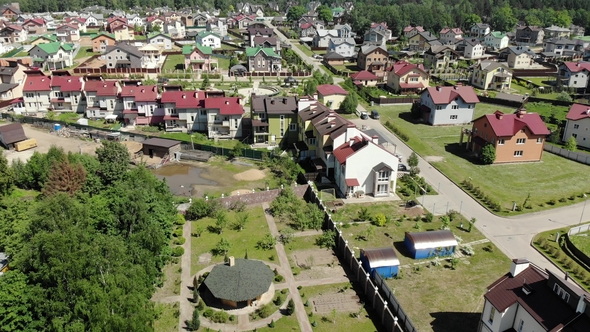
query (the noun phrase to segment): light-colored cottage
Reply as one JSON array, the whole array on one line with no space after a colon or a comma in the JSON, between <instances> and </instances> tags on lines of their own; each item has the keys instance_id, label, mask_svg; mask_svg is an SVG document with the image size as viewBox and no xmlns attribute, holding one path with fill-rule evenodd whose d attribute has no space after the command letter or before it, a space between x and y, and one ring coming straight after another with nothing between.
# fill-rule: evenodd
<instances>
[{"instance_id":1,"label":"light-colored cottage","mask_svg":"<svg viewBox=\"0 0 590 332\"><path fill-rule=\"evenodd\" d=\"M484 90L490 89L502 91L510 88L512 77L513 76L512 72L505 63L493 61L482 61L474 67L471 79L471 85Z\"/></svg>"},{"instance_id":2,"label":"light-colored cottage","mask_svg":"<svg viewBox=\"0 0 590 332\"><path fill-rule=\"evenodd\" d=\"M353 38L333 38L329 40L327 52L333 52L338 54L346 58L352 58L355 54L355 42Z\"/></svg>"},{"instance_id":3,"label":"light-colored cottage","mask_svg":"<svg viewBox=\"0 0 590 332\"><path fill-rule=\"evenodd\" d=\"M499 50L509 46L509 37L505 34L501 32L497 31L493 31L484 36L483 41L484 45L488 48L494 50Z\"/></svg>"},{"instance_id":4,"label":"light-colored cottage","mask_svg":"<svg viewBox=\"0 0 590 332\"><path fill-rule=\"evenodd\" d=\"M418 93L424 88L429 86L429 76L424 69L424 65L420 64L416 65L402 60L395 63L387 73L387 84L391 89L400 93Z\"/></svg>"},{"instance_id":5,"label":"light-colored cottage","mask_svg":"<svg viewBox=\"0 0 590 332\"><path fill-rule=\"evenodd\" d=\"M435 87L428 87L421 92L420 103L423 114L423 118L432 125L453 125L470 123L473 119L475 105L479 103L479 99L471 86L460 86L444 87L439 86Z\"/></svg>"}]
</instances>

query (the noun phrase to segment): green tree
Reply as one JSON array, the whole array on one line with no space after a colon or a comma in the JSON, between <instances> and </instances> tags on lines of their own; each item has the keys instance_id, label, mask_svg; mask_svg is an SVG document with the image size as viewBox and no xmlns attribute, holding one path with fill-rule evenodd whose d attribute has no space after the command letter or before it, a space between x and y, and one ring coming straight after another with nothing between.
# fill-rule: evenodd
<instances>
[{"instance_id":1,"label":"green tree","mask_svg":"<svg viewBox=\"0 0 590 332\"><path fill-rule=\"evenodd\" d=\"M233 228L239 232L239 231L243 230L245 226L249 220L250 216L247 212L237 212L235 216L235 223L233 224Z\"/></svg>"},{"instance_id":2,"label":"green tree","mask_svg":"<svg viewBox=\"0 0 590 332\"><path fill-rule=\"evenodd\" d=\"M326 230L328 231L324 231L322 235L316 239L316 245L320 246L320 247L329 249L333 248L336 244L336 232L333 230Z\"/></svg>"},{"instance_id":3,"label":"green tree","mask_svg":"<svg viewBox=\"0 0 590 332\"><path fill-rule=\"evenodd\" d=\"M574 136L570 136L570 137L566 142L564 148L569 151L576 151L577 149L577 141L575 137Z\"/></svg>"},{"instance_id":4,"label":"green tree","mask_svg":"<svg viewBox=\"0 0 590 332\"><path fill-rule=\"evenodd\" d=\"M477 23L481 23L482 21L480 16L476 14L466 14L464 18L464 26L466 29L470 29L471 27Z\"/></svg>"},{"instance_id":5,"label":"green tree","mask_svg":"<svg viewBox=\"0 0 590 332\"><path fill-rule=\"evenodd\" d=\"M383 213L379 213L375 215L374 224L379 227L384 227L387 222L387 218Z\"/></svg>"},{"instance_id":6,"label":"green tree","mask_svg":"<svg viewBox=\"0 0 590 332\"><path fill-rule=\"evenodd\" d=\"M480 157L481 161L485 164L491 164L495 162L496 158L496 151L495 147L491 144L487 144L482 148Z\"/></svg>"},{"instance_id":7,"label":"green tree","mask_svg":"<svg viewBox=\"0 0 590 332\"><path fill-rule=\"evenodd\" d=\"M96 153L98 160L100 163L100 175L104 184L109 185L122 179L128 170L130 163L130 156L126 147L122 143L111 141L103 141L102 146L96 149Z\"/></svg>"},{"instance_id":8,"label":"green tree","mask_svg":"<svg viewBox=\"0 0 590 332\"><path fill-rule=\"evenodd\" d=\"M201 89L203 89L203 90L209 87L210 82L209 78L209 75L205 74L203 75L203 80L201 85Z\"/></svg>"},{"instance_id":9,"label":"green tree","mask_svg":"<svg viewBox=\"0 0 590 332\"><path fill-rule=\"evenodd\" d=\"M211 206L206 200L202 198L197 198L199 199L194 199L190 206L187 210L185 216L189 220L196 220L201 219L208 216L211 212Z\"/></svg>"},{"instance_id":10,"label":"green tree","mask_svg":"<svg viewBox=\"0 0 590 332\"><path fill-rule=\"evenodd\" d=\"M9 167L8 162L4 155L3 151L0 151L0 196L9 195L12 191L14 184L15 180L15 176L13 168Z\"/></svg>"},{"instance_id":11,"label":"green tree","mask_svg":"<svg viewBox=\"0 0 590 332\"><path fill-rule=\"evenodd\" d=\"M230 242L226 239L225 238L221 238L212 251L213 255L219 256L226 255L229 250L231 246Z\"/></svg>"},{"instance_id":12,"label":"green tree","mask_svg":"<svg viewBox=\"0 0 590 332\"><path fill-rule=\"evenodd\" d=\"M571 96L565 91L562 91L557 95L556 100L561 101L568 102L572 102L573 100Z\"/></svg>"},{"instance_id":13,"label":"green tree","mask_svg":"<svg viewBox=\"0 0 590 332\"><path fill-rule=\"evenodd\" d=\"M419 162L419 160L417 154L414 152L412 152L408 158L407 160L409 168L410 167L417 167Z\"/></svg>"},{"instance_id":14,"label":"green tree","mask_svg":"<svg viewBox=\"0 0 590 332\"><path fill-rule=\"evenodd\" d=\"M557 12L555 16L555 20L554 24L560 27L569 27L572 23L572 19L568 11L566 10L561 10Z\"/></svg>"},{"instance_id":15,"label":"green tree","mask_svg":"<svg viewBox=\"0 0 590 332\"><path fill-rule=\"evenodd\" d=\"M283 228L283 229L279 231L279 241L284 245L285 245L289 244L292 240L294 236L294 231L290 228Z\"/></svg>"},{"instance_id":16,"label":"green tree","mask_svg":"<svg viewBox=\"0 0 590 332\"><path fill-rule=\"evenodd\" d=\"M258 241L256 246L258 249L267 250L273 249L276 244L276 239L269 233L267 233L262 239Z\"/></svg>"},{"instance_id":17,"label":"green tree","mask_svg":"<svg viewBox=\"0 0 590 332\"><path fill-rule=\"evenodd\" d=\"M357 96L355 92L350 92L345 98L341 104L340 109L343 113L348 114L352 114L356 112L358 105L358 101Z\"/></svg>"},{"instance_id":18,"label":"green tree","mask_svg":"<svg viewBox=\"0 0 590 332\"><path fill-rule=\"evenodd\" d=\"M239 64L240 63L238 58L235 56L233 56L230 58L229 67L230 68L234 66Z\"/></svg>"},{"instance_id":19,"label":"green tree","mask_svg":"<svg viewBox=\"0 0 590 332\"><path fill-rule=\"evenodd\" d=\"M494 7L492 11L492 16L491 23L492 27L496 30L503 31L512 31L518 20L514 15L511 7L507 4L503 5L505 6L499 7Z\"/></svg>"},{"instance_id":20,"label":"green tree","mask_svg":"<svg viewBox=\"0 0 590 332\"><path fill-rule=\"evenodd\" d=\"M199 312L197 308L194 308L191 320L187 321L186 324L188 330L193 331L197 331L200 327L200 317Z\"/></svg>"},{"instance_id":21,"label":"green tree","mask_svg":"<svg viewBox=\"0 0 590 332\"><path fill-rule=\"evenodd\" d=\"M478 221L477 220L476 218L471 218L469 221L469 225L468 232L471 232L474 224Z\"/></svg>"},{"instance_id":22,"label":"green tree","mask_svg":"<svg viewBox=\"0 0 590 332\"><path fill-rule=\"evenodd\" d=\"M290 316L291 315L294 313L295 309L295 305L293 300L291 299L290 299L286 308L286 314Z\"/></svg>"},{"instance_id":23,"label":"green tree","mask_svg":"<svg viewBox=\"0 0 590 332\"><path fill-rule=\"evenodd\" d=\"M226 227L228 220L226 213L222 210L221 210L217 212L215 219L215 227L216 229L218 234L222 234L223 233L223 229Z\"/></svg>"},{"instance_id":24,"label":"green tree","mask_svg":"<svg viewBox=\"0 0 590 332\"><path fill-rule=\"evenodd\" d=\"M290 7L287 14L287 19L290 21L298 21L306 12L305 8L301 6L292 6L294 7Z\"/></svg>"},{"instance_id":25,"label":"green tree","mask_svg":"<svg viewBox=\"0 0 590 332\"><path fill-rule=\"evenodd\" d=\"M7 271L0 282L0 323L4 331L31 331L35 330L35 321L32 316L34 311L31 306L30 291L26 275L19 271ZM42 328L40 325L36 328Z\"/></svg>"},{"instance_id":26,"label":"green tree","mask_svg":"<svg viewBox=\"0 0 590 332\"><path fill-rule=\"evenodd\" d=\"M333 13L331 9L327 6L325 5L321 5L315 10L318 14L318 18L323 21L327 24L333 21Z\"/></svg>"},{"instance_id":27,"label":"green tree","mask_svg":"<svg viewBox=\"0 0 590 332\"><path fill-rule=\"evenodd\" d=\"M314 95L317 91L318 81L312 78L305 82L304 89L304 94L307 95Z\"/></svg>"}]
</instances>

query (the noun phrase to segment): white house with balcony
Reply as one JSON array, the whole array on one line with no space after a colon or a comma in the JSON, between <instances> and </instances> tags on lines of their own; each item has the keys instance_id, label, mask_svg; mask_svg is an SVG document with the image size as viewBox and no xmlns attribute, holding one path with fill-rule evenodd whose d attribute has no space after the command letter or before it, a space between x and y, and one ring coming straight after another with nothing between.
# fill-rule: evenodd
<instances>
[{"instance_id":1,"label":"white house with balcony","mask_svg":"<svg viewBox=\"0 0 590 332\"><path fill-rule=\"evenodd\" d=\"M458 86L444 87L439 86L435 87L428 87L421 92L420 101L421 108L424 120L432 125L453 125L466 124L470 123L473 119L474 110L477 103L479 103L479 99L471 86Z\"/></svg>"},{"instance_id":2,"label":"white house with balcony","mask_svg":"<svg viewBox=\"0 0 590 332\"><path fill-rule=\"evenodd\" d=\"M244 109L240 102L240 97L217 97L215 98L206 98L204 101L204 107L207 113L207 130L209 138L233 139L242 137L242 118L244 114Z\"/></svg>"},{"instance_id":3,"label":"white house with balcony","mask_svg":"<svg viewBox=\"0 0 590 332\"><path fill-rule=\"evenodd\" d=\"M562 139L564 142L569 140L573 136L576 140L577 145L581 147L590 148L590 105L586 105L574 103L571 107L566 117L566 123Z\"/></svg>"},{"instance_id":4,"label":"white house with balcony","mask_svg":"<svg viewBox=\"0 0 590 332\"><path fill-rule=\"evenodd\" d=\"M196 35L196 42L197 44L205 46L210 47L213 49L220 49L221 47L221 37L215 33L207 31L202 31Z\"/></svg>"},{"instance_id":5,"label":"white house with balcony","mask_svg":"<svg viewBox=\"0 0 590 332\"><path fill-rule=\"evenodd\" d=\"M59 42L53 42L51 43L47 43L35 45L29 52L29 54L33 59L33 63L40 68L46 68L50 70L63 69L73 65L73 52L74 54L73 45Z\"/></svg>"}]
</instances>

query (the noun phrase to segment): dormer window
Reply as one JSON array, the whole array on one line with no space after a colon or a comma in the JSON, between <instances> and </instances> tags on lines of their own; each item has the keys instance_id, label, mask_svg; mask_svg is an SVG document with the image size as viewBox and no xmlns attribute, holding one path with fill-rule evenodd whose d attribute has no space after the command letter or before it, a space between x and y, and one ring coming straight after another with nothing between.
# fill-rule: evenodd
<instances>
[{"instance_id":1,"label":"dormer window","mask_svg":"<svg viewBox=\"0 0 590 332\"><path fill-rule=\"evenodd\" d=\"M554 292L560 297L567 302L569 302L570 296L570 294L561 287L556 283L555 282L553 289Z\"/></svg>"}]
</instances>

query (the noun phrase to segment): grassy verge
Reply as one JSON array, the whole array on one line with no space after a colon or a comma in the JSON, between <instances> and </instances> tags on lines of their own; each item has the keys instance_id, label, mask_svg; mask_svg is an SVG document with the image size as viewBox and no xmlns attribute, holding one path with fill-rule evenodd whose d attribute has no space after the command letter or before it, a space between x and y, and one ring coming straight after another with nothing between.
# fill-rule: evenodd
<instances>
[{"instance_id":1,"label":"grassy verge","mask_svg":"<svg viewBox=\"0 0 590 332\"><path fill-rule=\"evenodd\" d=\"M568 232L569 228L561 228L540 233L535 236L533 240L533 246L542 254L556 265L563 271L568 272L570 277L575 280L587 290L590 290L590 273L581 265L577 263L561 243L556 241L557 233L561 236Z\"/></svg>"},{"instance_id":2,"label":"grassy verge","mask_svg":"<svg viewBox=\"0 0 590 332\"><path fill-rule=\"evenodd\" d=\"M266 327L257 329L257 331L261 332L282 331L298 331L299 329L299 324L297 318L295 314L294 314L290 316L284 316L277 321L275 321L275 326L274 328Z\"/></svg>"},{"instance_id":3,"label":"grassy verge","mask_svg":"<svg viewBox=\"0 0 590 332\"><path fill-rule=\"evenodd\" d=\"M90 47L82 47L78 52L76 55L75 60L87 57L90 57L96 55L101 53L96 53L92 52L92 48Z\"/></svg>"},{"instance_id":4,"label":"grassy verge","mask_svg":"<svg viewBox=\"0 0 590 332\"><path fill-rule=\"evenodd\" d=\"M309 48L305 46L300 44L294 43L293 45L303 52L305 54L310 57L312 57L314 54L314 52L309 49Z\"/></svg>"},{"instance_id":5,"label":"grassy verge","mask_svg":"<svg viewBox=\"0 0 590 332\"><path fill-rule=\"evenodd\" d=\"M588 232L584 232L586 233L581 233L570 236L570 241L581 251L586 255L590 255L590 236L589 238L590 233Z\"/></svg>"},{"instance_id":6,"label":"grassy verge","mask_svg":"<svg viewBox=\"0 0 590 332\"><path fill-rule=\"evenodd\" d=\"M243 258L247 251L249 259L256 259L268 261L273 255L276 260L276 250L261 250L256 248L257 242L261 240L269 231L262 207L258 206L247 210L249 217L249 221L244 230L239 232L235 230L230 229L231 225L235 220L235 212L227 212L228 226L224 229L222 234L213 233L208 231L207 227L215 225L215 219L211 218L206 218L193 222L192 228L194 234L197 227L203 230L200 237L193 237L191 243L192 247L191 274L194 274L200 270L210 265L223 262L224 255L213 256L209 264L199 264L199 256L205 253L210 253L222 238L228 240L231 246L226 255Z\"/></svg>"},{"instance_id":7,"label":"grassy verge","mask_svg":"<svg viewBox=\"0 0 590 332\"><path fill-rule=\"evenodd\" d=\"M180 313L179 310L179 304L177 303L171 304L155 303L156 318L153 324L154 331L163 332L173 332L178 331L178 318Z\"/></svg>"},{"instance_id":8,"label":"grassy verge","mask_svg":"<svg viewBox=\"0 0 590 332\"><path fill-rule=\"evenodd\" d=\"M164 63L163 68L165 70L182 70L184 67L184 56L181 54L174 54L172 55L168 55Z\"/></svg>"},{"instance_id":9,"label":"grassy verge","mask_svg":"<svg viewBox=\"0 0 590 332\"><path fill-rule=\"evenodd\" d=\"M400 106L378 106L372 107L380 112L382 124L390 120L393 124L409 137L407 144L414 150L423 157L430 156L444 157L442 162L431 162L432 165L458 184L470 178L473 184L478 187L486 196L499 203L501 207L500 215L506 215L545 210L553 207L567 205L579 202L583 200L580 196L583 191L590 191L590 187L579 186L588 182L585 174L588 169L585 165L545 152L541 162L517 164L493 165L480 165L471 157L465 146L460 144L461 126L445 126L435 127L425 124L415 122L410 113L410 105ZM499 110L513 113L514 109L483 103L476 106L474 118ZM524 211L511 212L513 201L522 206L529 193L531 196L527 203L531 208ZM466 125L462 128L471 128L471 125ZM559 168L559 172L554 171Z\"/></svg>"},{"instance_id":10,"label":"grassy verge","mask_svg":"<svg viewBox=\"0 0 590 332\"><path fill-rule=\"evenodd\" d=\"M192 138L195 144L203 144L231 149L237 144L238 140L218 140L216 143L212 140L200 140L196 138ZM185 133L172 133L163 132L159 136L163 138L167 138L189 142L191 141L191 134Z\"/></svg>"}]
</instances>

